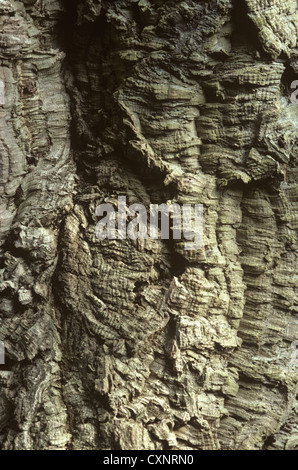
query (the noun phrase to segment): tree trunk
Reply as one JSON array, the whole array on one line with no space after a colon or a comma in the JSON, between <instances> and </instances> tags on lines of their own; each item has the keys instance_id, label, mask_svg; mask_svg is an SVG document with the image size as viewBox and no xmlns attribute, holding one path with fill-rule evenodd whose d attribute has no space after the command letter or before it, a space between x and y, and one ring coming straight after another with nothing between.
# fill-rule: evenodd
<instances>
[{"instance_id":1,"label":"tree trunk","mask_svg":"<svg viewBox=\"0 0 298 470\"><path fill-rule=\"evenodd\" d=\"M298 68L297 37L298 13L296 1L216 0L27 0L19 1L2 0L0 6L0 138L1 164L0 187L0 337L5 347L5 362L0 371L0 447L4 449L175 449L293 449L298 446L297 393L297 256L298 194L297 137L298 105L291 101L291 86ZM144 204L204 204L204 243L200 249L187 250L185 239L97 239L95 231L97 205L110 202L117 209L118 196L125 196L128 204Z\"/></svg>"}]
</instances>

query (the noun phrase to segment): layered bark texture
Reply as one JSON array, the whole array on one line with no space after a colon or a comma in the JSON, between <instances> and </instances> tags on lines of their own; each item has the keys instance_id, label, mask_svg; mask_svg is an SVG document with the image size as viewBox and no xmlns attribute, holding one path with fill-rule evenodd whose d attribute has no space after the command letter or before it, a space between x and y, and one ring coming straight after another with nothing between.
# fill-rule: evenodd
<instances>
[{"instance_id":1,"label":"layered bark texture","mask_svg":"<svg viewBox=\"0 0 298 470\"><path fill-rule=\"evenodd\" d=\"M298 13L296 0L22 0L0 0L0 78L5 90L0 107L0 293L0 338L6 347L6 363L0 369L0 448L5 449L196 449L269 449L298 449L297 358L293 344L297 338L298 175L297 154L298 105L290 101L290 84L298 76ZM128 204L204 204L204 247L199 250L186 250L184 240L100 240L95 237L96 207L103 202L117 206L118 195L126 195Z\"/></svg>"}]
</instances>

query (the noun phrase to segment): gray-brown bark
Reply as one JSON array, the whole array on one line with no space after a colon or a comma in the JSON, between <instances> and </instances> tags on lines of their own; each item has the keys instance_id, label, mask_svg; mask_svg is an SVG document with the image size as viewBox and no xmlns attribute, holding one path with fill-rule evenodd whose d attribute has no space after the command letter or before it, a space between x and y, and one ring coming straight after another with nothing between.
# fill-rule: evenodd
<instances>
[{"instance_id":1,"label":"gray-brown bark","mask_svg":"<svg viewBox=\"0 0 298 470\"><path fill-rule=\"evenodd\" d=\"M27 0L23 2L0 0L0 78L5 85L5 103L0 106L0 141L1 163L0 186L0 338L6 345L6 365L0 369L0 447L8 449L295 449L298 445L297 400L297 361L293 360L292 342L297 340L297 230L298 226L297 141L298 105L290 102L290 85L298 69L297 36L298 12L295 0L234 0L169 1L153 0ZM204 205L204 249L187 252L183 241L139 240L97 240L95 208L103 201L117 204L117 195L126 195L129 204L173 202Z\"/></svg>"}]
</instances>

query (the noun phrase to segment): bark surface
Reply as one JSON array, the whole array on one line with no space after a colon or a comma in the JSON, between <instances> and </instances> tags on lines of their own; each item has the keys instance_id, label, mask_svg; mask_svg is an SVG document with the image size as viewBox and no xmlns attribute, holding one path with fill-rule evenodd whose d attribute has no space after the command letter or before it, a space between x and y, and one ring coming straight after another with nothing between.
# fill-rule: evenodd
<instances>
[{"instance_id":1,"label":"bark surface","mask_svg":"<svg viewBox=\"0 0 298 470\"><path fill-rule=\"evenodd\" d=\"M0 78L5 90L0 105L0 336L6 347L6 362L0 369L0 449L233 449L298 449L297 359L293 344L297 339L298 174L297 155L298 104L292 103L290 85L298 73L298 13L296 0L75 0L0 0ZM117 206L118 195L126 195L128 204L204 204L204 248L188 251L183 240L100 240L95 237L96 207L103 202Z\"/></svg>"}]
</instances>

